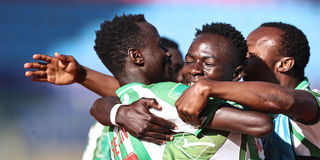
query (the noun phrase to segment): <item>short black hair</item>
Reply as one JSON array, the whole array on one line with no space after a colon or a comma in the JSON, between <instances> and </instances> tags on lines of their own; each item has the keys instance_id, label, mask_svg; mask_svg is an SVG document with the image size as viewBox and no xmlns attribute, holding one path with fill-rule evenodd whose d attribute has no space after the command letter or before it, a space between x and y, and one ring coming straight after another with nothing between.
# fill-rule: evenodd
<instances>
[{"instance_id":1,"label":"short black hair","mask_svg":"<svg viewBox=\"0 0 320 160\"><path fill-rule=\"evenodd\" d=\"M177 49L178 48L178 44L175 42L165 37L161 37L160 40L162 45L167 48L172 48Z\"/></svg>"},{"instance_id":2,"label":"short black hair","mask_svg":"<svg viewBox=\"0 0 320 160\"><path fill-rule=\"evenodd\" d=\"M278 51L280 55L285 56L289 56L294 58L295 62L293 69L296 79L297 77L300 81L304 79L304 69L306 66L309 60L310 54L310 49L308 41L304 33L299 29L293 25L284 23L282 22L267 22L269 23L264 23L260 26L263 27L272 27L277 28L283 31L284 32L281 36L282 40Z\"/></svg>"},{"instance_id":3,"label":"short black hair","mask_svg":"<svg viewBox=\"0 0 320 160\"><path fill-rule=\"evenodd\" d=\"M101 29L96 31L96 35L95 44L94 48L100 59L103 63L116 78L125 74L124 71L126 59L128 55L128 49L132 47L136 48L137 47L142 47L145 43L145 34L141 28L136 24L139 22L146 22L143 14L132 15L132 14L127 15L123 14L122 16L115 16L111 21L107 20L100 25Z\"/></svg>"},{"instance_id":4,"label":"short black hair","mask_svg":"<svg viewBox=\"0 0 320 160\"><path fill-rule=\"evenodd\" d=\"M195 35L196 37L202 33L210 33L220 35L230 40L234 49L236 49L239 53L239 65L242 65L244 61L248 50L245 38L243 36L240 31L236 30L232 25L225 23L213 23L209 24L206 24L202 26L202 30L198 29L196 29L196 33Z\"/></svg>"}]
</instances>

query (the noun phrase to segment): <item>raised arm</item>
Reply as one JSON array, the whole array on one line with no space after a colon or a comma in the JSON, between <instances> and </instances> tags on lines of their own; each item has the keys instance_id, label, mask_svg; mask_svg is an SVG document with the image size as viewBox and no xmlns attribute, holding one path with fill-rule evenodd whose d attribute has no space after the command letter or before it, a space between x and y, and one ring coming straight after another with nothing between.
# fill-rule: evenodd
<instances>
[{"instance_id":1,"label":"raised arm","mask_svg":"<svg viewBox=\"0 0 320 160\"><path fill-rule=\"evenodd\" d=\"M199 114L207 102L206 98L213 97L236 102L257 111L272 113L282 113L287 115L292 118L307 124L317 121L319 117L319 107L316 99L311 93L301 90L296 90L275 84L263 82L223 82L202 80L199 81L185 92L176 103L178 110L179 116L181 115L188 122L197 118ZM185 107L187 105L190 107Z\"/></svg>"},{"instance_id":2,"label":"raised arm","mask_svg":"<svg viewBox=\"0 0 320 160\"><path fill-rule=\"evenodd\" d=\"M84 81L79 83L81 84L88 89L98 94L103 97L110 96L116 96L115 91L120 87L118 81L113 77L90 69L86 67L82 67L86 70L87 75Z\"/></svg>"},{"instance_id":3,"label":"raised arm","mask_svg":"<svg viewBox=\"0 0 320 160\"><path fill-rule=\"evenodd\" d=\"M123 105L119 107L117 114L116 112L116 117L115 122L126 129L130 134L139 139L145 140L151 142L159 144L163 144L167 141L172 141L173 139L172 133L171 129L175 129L176 125L171 122L154 115L149 111L150 108L154 108L160 110L161 110L161 106L159 106L156 100L147 98L141 98L141 99L129 105ZM110 119L110 114L112 107L116 104L121 102L117 97L105 97L99 99L95 101L90 110L91 115L94 116L97 121L104 125L108 126L112 126Z\"/></svg>"},{"instance_id":4,"label":"raised arm","mask_svg":"<svg viewBox=\"0 0 320 160\"><path fill-rule=\"evenodd\" d=\"M66 85L74 83L78 83L82 85L92 91L102 96L115 96L115 90L119 88L118 81L111 76L109 76L82 66L77 62L73 56L62 55L58 53L55 53L55 57L47 56L48 55L35 54L32 59L43 61L46 63L40 62L29 62L24 64L24 68L29 69L37 69L33 71L26 71L26 77L31 77L31 81L42 82L46 82L58 85Z\"/></svg>"}]
</instances>

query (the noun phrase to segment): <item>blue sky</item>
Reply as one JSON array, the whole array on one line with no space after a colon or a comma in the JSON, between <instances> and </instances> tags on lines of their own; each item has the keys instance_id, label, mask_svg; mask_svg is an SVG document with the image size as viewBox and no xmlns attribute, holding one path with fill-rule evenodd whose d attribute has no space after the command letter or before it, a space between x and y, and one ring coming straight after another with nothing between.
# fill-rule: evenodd
<instances>
[{"instance_id":1,"label":"blue sky","mask_svg":"<svg viewBox=\"0 0 320 160\"><path fill-rule=\"evenodd\" d=\"M303 1L273 1L269 3L241 4L232 5L221 3L202 3L198 4L194 3L160 3L125 5L119 8L114 14L131 13L143 13L148 21L156 26L160 34L176 41L180 44L180 48L183 54L186 54L189 46L194 38L195 28L199 28L204 24L214 22L221 22L230 23L243 33L245 37L254 29L264 22L279 21L292 24L296 26L306 34L311 48L311 55L309 63L306 70L306 74L312 83L316 83L320 78L320 72L315 72L319 66L316 59L320 59L320 46L317 39L320 34L319 25L320 27L320 7L319 3L307 3ZM107 73L103 65L95 62L99 61L95 55L93 48L95 35L93 31L99 29L99 25L104 19L103 18L93 20L86 25L79 34L61 41L52 44L46 53L52 53L56 51L67 54L71 54L78 58L80 62L102 72Z\"/></svg>"}]
</instances>

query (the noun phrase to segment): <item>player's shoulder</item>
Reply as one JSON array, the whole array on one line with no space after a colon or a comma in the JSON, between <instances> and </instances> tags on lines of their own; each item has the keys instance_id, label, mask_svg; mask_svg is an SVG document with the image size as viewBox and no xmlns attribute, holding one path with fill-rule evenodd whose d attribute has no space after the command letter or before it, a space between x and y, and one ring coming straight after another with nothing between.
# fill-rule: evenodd
<instances>
[{"instance_id":1,"label":"player's shoulder","mask_svg":"<svg viewBox=\"0 0 320 160\"><path fill-rule=\"evenodd\" d=\"M320 90L316 89L312 89L312 93L313 91L316 95L316 96L320 97Z\"/></svg>"}]
</instances>

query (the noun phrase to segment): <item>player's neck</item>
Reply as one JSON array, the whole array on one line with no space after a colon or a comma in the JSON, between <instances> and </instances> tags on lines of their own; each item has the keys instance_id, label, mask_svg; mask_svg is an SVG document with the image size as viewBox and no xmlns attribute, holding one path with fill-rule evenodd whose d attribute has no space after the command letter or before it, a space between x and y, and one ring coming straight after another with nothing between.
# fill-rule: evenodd
<instances>
[{"instance_id":1,"label":"player's neck","mask_svg":"<svg viewBox=\"0 0 320 160\"><path fill-rule=\"evenodd\" d=\"M136 73L131 73L125 74L127 75L118 79L120 86L121 86L131 83L138 83L147 84L145 85L151 84L151 81L147 78L146 77L144 74L138 72Z\"/></svg>"},{"instance_id":2,"label":"player's neck","mask_svg":"<svg viewBox=\"0 0 320 160\"><path fill-rule=\"evenodd\" d=\"M292 89L296 88L301 81L300 81L296 78L292 76L285 76L281 78L280 81L280 85L285 86L290 88L294 88Z\"/></svg>"}]
</instances>

